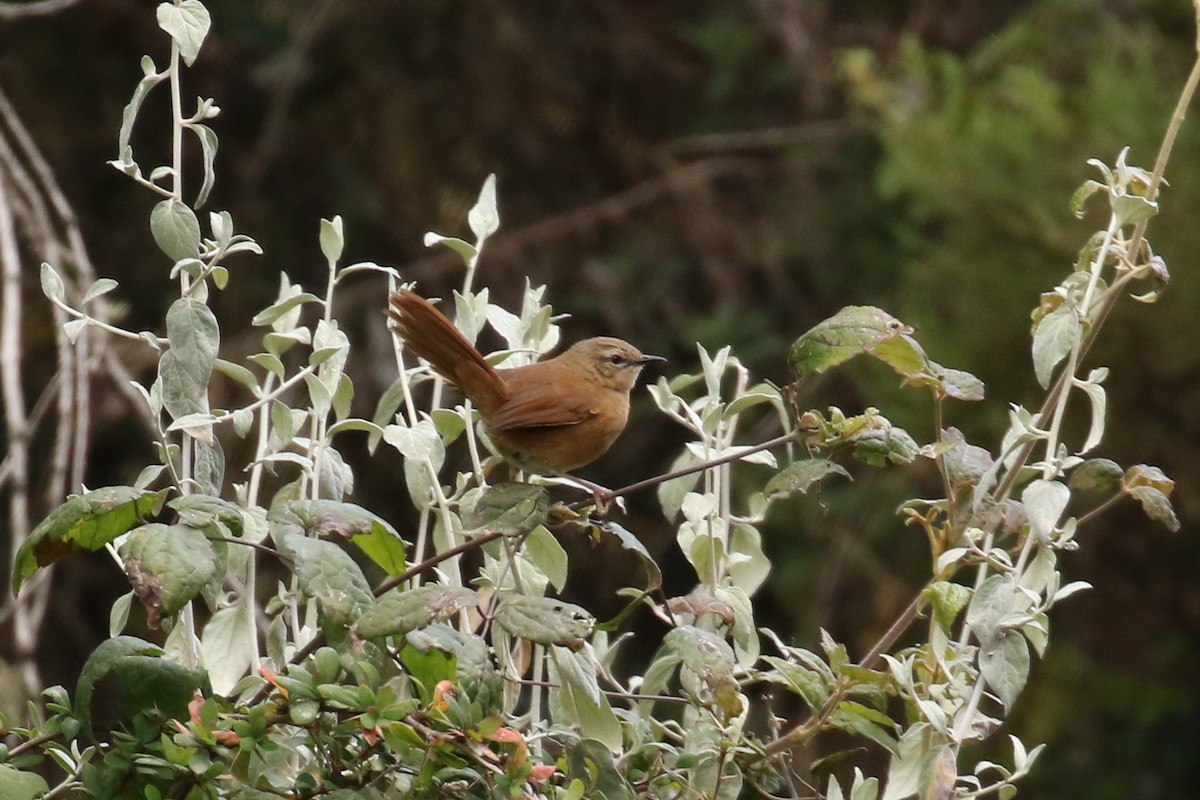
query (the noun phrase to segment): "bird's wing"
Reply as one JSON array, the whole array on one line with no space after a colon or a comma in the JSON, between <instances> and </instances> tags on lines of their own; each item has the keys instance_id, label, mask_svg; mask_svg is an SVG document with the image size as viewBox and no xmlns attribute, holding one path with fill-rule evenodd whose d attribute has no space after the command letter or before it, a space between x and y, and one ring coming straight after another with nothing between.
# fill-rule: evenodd
<instances>
[{"instance_id":1,"label":"bird's wing","mask_svg":"<svg viewBox=\"0 0 1200 800\"><path fill-rule=\"evenodd\" d=\"M556 427L575 425L593 417L599 413L594 395L569 393L562 391L561 387L553 387L553 391L548 391L546 386L536 382L529 382L516 387L510 386L510 395L488 421L489 430L500 432L525 428ZM553 401L547 401L548 395Z\"/></svg>"}]
</instances>

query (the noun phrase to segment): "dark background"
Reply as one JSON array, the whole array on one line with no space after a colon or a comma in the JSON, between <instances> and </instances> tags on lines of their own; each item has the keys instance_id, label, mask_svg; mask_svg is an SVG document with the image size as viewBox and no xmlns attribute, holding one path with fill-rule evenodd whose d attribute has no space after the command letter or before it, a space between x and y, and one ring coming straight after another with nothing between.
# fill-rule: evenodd
<instances>
[{"instance_id":1,"label":"dark background","mask_svg":"<svg viewBox=\"0 0 1200 800\"><path fill-rule=\"evenodd\" d=\"M1069 270L1079 247L1104 220L1097 203L1083 222L1071 216L1066 202L1079 182L1098 175L1084 162L1132 146L1130 162L1150 167L1194 51L1191 8L1187 2L1024 2L744 0L524 2L209 0L214 26L184 92L216 98L221 146L210 209L227 209L267 254L233 260L235 290L215 297L229 360L257 349L249 318L276 295L279 269L307 287L324 285L324 265L316 240L319 217L345 217L347 259L393 264L429 294L446 294L462 280L458 258L421 246L425 230L468 236L465 217L487 173L497 173L502 227L483 255L478 281L504 303L518 302L527 275L564 312L568 341L606 332L670 357L672 373L696 369L695 345L731 346L757 377L786 382L786 348L801 332L846 304L879 304L912 325L933 359L977 374L989 387L985 405L951 407L948 422L994 452L1011 401L1034 408L1041 400L1029 360L1029 311ZM1023 787L1027 798L1152 798L1188 795L1200 774L1200 605L1197 458L1200 355L1194 328L1199 308L1200 134L1189 119L1174 152L1163 208L1148 237L1173 271L1171 287L1159 305L1123 304L1090 359L1109 366L1109 431L1100 453L1122 464L1157 463L1175 478L1183 530L1172 535L1126 504L1080 532L1081 550L1064 558L1065 576L1097 587L1055 609L1051 646L1008 723L1028 744L1048 741L1048 752ZM166 46L149 1L87 0L54 16L0 21L0 79L70 196L99 274L119 279L129 329L156 327L176 292L145 223L154 198L106 165L143 53L165 64ZM928 574L926 544L893 511L903 499L939 490L931 469L869 470L775 509L763 537L774 571L758 598L760 620L799 645L814 646L821 626L861 656ZM107 608L126 587L108 559L71 559L58 571L41 660L47 680L67 683L107 628ZM930 402L882 368L856 363L803 390L803 403L856 413L873 404L923 442L933 437ZM394 377L382 317L383 282L366 278L342 291L337 312L356 344L354 370L360 416ZM615 486L665 470L683 438L641 394L628 434L586 477ZM100 387L89 485L129 482L153 454L111 389ZM398 460L385 452L369 462L361 442L347 440L358 483L354 500L388 517L403 519ZM637 500L627 522L664 562L674 591L691 588L668 526ZM134 141L143 166L166 160L166 96L153 93ZM570 591L603 608L619 577L580 569ZM131 371L152 377L153 362L131 350ZM26 355L33 384L44 334ZM188 152L193 190L199 153ZM29 302L39 302L31 265Z\"/></svg>"}]
</instances>

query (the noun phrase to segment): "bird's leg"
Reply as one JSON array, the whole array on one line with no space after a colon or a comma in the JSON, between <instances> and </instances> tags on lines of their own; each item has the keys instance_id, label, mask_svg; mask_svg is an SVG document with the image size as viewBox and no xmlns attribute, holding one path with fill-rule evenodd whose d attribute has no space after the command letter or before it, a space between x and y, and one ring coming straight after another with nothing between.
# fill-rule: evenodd
<instances>
[{"instance_id":1,"label":"bird's leg","mask_svg":"<svg viewBox=\"0 0 1200 800\"><path fill-rule=\"evenodd\" d=\"M602 516L606 514L614 500L613 491L601 485L576 476L562 476L568 480L576 484L591 494L598 513ZM622 498L615 498L622 509L624 508Z\"/></svg>"},{"instance_id":2,"label":"bird's leg","mask_svg":"<svg viewBox=\"0 0 1200 800\"><path fill-rule=\"evenodd\" d=\"M573 475L560 474L551 476L547 475L540 476L536 482L546 485L559 486L584 490L590 495L597 511L601 515L605 515L615 499L619 508L625 509L623 497L617 496L613 491L601 485ZM576 504L572 504L573 509Z\"/></svg>"}]
</instances>

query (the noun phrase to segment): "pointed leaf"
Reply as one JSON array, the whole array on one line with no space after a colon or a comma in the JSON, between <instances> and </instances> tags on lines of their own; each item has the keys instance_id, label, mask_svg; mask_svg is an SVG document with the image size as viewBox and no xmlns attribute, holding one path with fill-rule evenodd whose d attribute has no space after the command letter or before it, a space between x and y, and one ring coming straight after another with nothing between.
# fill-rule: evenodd
<instances>
[{"instance_id":1,"label":"pointed leaf","mask_svg":"<svg viewBox=\"0 0 1200 800\"><path fill-rule=\"evenodd\" d=\"M19 770L7 764L0 764L0 795L7 800L34 800L45 795L49 791L49 787L45 779L36 773Z\"/></svg>"},{"instance_id":2,"label":"pointed leaf","mask_svg":"<svg viewBox=\"0 0 1200 800\"><path fill-rule=\"evenodd\" d=\"M119 723L124 724L140 714L158 713L168 718L189 719L187 706L196 691L209 692L208 678L203 670L190 670L162 656L162 649L146 641L128 636L120 636L102 642L90 655L81 672L76 691L75 708L84 730L90 735L94 726L107 729Z\"/></svg>"},{"instance_id":3,"label":"pointed leaf","mask_svg":"<svg viewBox=\"0 0 1200 800\"><path fill-rule=\"evenodd\" d=\"M1129 491L1130 496L1139 502L1148 517L1163 524L1169 530L1173 532L1178 531L1181 525L1168 496L1154 486L1144 485L1135 487Z\"/></svg>"},{"instance_id":4,"label":"pointed leaf","mask_svg":"<svg viewBox=\"0 0 1200 800\"><path fill-rule=\"evenodd\" d=\"M205 625L201 638L201 653L215 693L219 695L228 695L248 672L258 651L250 615L256 612L250 605L249 599L243 595L235 604L218 610Z\"/></svg>"},{"instance_id":5,"label":"pointed leaf","mask_svg":"<svg viewBox=\"0 0 1200 800\"><path fill-rule=\"evenodd\" d=\"M49 514L31 533L22 545L14 559L13 590L15 595L23 581L39 569L60 559L75 549L98 550L117 537L140 524L145 517L158 513L167 493L145 491L123 486L101 488L69 499Z\"/></svg>"},{"instance_id":6,"label":"pointed leaf","mask_svg":"<svg viewBox=\"0 0 1200 800\"><path fill-rule=\"evenodd\" d=\"M217 572L217 557L205 534L191 526L151 523L135 529L124 542L121 549L126 573L139 600L146 608L150 627L157 628L163 616L171 616L180 610L207 586Z\"/></svg>"},{"instance_id":7,"label":"pointed leaf","mask_svg":"<svg viewBox=\"0 0 1200 800\"><path fill-rule=\"evenodd\" d=\"M1043 388L1048 388L1056 367L1065 358L1081 335L1082 327L1077 313L1074 307L1064 304L1038 319L1033 335L1032 351L1036 377Z\"/></svg>"},{"instance_id":8,"label":"pointed leaf","mask_svg":"<svg viewBox=\"0 0 1200 800\"><path fill-rule=\"evenodd\" d=\"M1026 683L1030 668L1030 656L1028 643L1022 634L1014 630L1003 630L998 636L981 644L979 654L980 671L983 678L1000 699L1006 709L1010 709Z\"/></svg>"},{"instance_id":9,"label":"pointed leaf","mask_svg":"<svg viewBox=\"0 0 1200 800\"><path fill-rule=\"evenodd\" d=\"M850 479L850 475L843 467L832 461L824 459L804 459L790 464L770 479L764 489L765 496L771 500L789 496L798 492L805 493L815 484L831 474L838 474Z\"/></svg>"},{"instance_id":10,"label":"pointed leaf","mask_svg":"<svg viewBox=\"0 0 1200 800\"><path fill-rule=\"evenodd\" d=\"M321 219L319 229L319 243L322 253L330 264L334 264L340 260L344 246L343 221L340 216L335 216L331 220Z\"/></svg>"},{"instance_id":11,"label":"pointed leaf","mask_svg":"<svg viewBox=\"0 0 1200 800\"><path fill-rule=\"evenodd\" d=\"M469 530L486 530L503 532L507 534L525 534L546 522L548 507L548 491L543 487L522 483L511 482L491 485L481 496L463 521Z\"/></svg>"},{"instance_id":12,"label":"pointed leaf","mask_svg":"<svg viewBox=\"0 0 1200 800\"><path fill-rule=\"evenodd\" d=\"M932 376L933 370L920 345L910 335L913 329L883 310L868 306L854 306L845 308L812 328L793 343L789 356L792 367L800 374L820 373L861 354L871 354L887 363L903 376L910 378L920 375Z\"/></svg>"},{"instance_id":13,"label":"pointed leaf","mask_svg":"<svg viewBox=\"0 0 1200 800\"><path fill-rule=\"evenodd\" d=\"M897 741L895 737L896 726L892 719L882 712L853 701L842 701L828 720L832 726L848 732L862 735L882 745L893 753L897 752Z\"/></svg>"},{"instance_id":14,"label":"pointed leaf","mask_svg":"<svg viewBox=\"0 0 1200 800\"><path fill-rule=\"evenodd\" d=\"M347 626L357 619L373 600L370 588L357 565L344 550L328 541L286 533L277 544L282 552L292 559L292 567L301 591L307 596L316 600L325 616L323 622L338 626Z\"/></svg>"},{"instance_id":15,"label":"pointed leaf","mask_svg":"<svg viewBox=\"0 0 1200 800\"><path fill-rule=\"evenodd\" d=\"M174 262L197 257L199 253L201 234L198 221L192 209L183 203L173 199L162 200L155 206L151 215L151 232L158 247Z\"/></svg>"},{"instance_id":16,"label":"pointed leaf","mask_svg":"<svg viewBox=\"0 0 1200 800\"><path fill-rule=\"evenodd\" d=\"M199 123L191 123L187 126L195 133L201 144L202 152L202 166L203 178L201 187L197 195L194 205L196 209L202 208L207 200L215 181L215 161L219 143L217 135L209 126Z\"/></svg>"},{"instance_id":17,"label":"pointed leaf","mask_svg":"<svg viewBox=\"0 0 1200 800\"><path fill-rule=\"evenodd\" d=\"M174 302L168 311L166 319L169 348L160 359L159 373L162 383L163 405L174 420L188 415L207 413L209 409L207 397L208 386L215 364L220 342L219 324L210 308L194 298L186 297Z\"/></svg>"},{"instance_id":18,"label":"pointed leaf","mask_svg":"<svg viewBox=\"0 0 1200 800\"><path fill-rule=\"evenodd\" d=\"M581 607L546 597L533 597L509 593L504 593L495 615L494 622L516 637L547 645L561 645L572 650L581 649L585 638L591 634L594 623L593 617Z\"/></svg>"},{"instance_id":19,"label":"pointed leaf","mask_svg":"<svg viewBox=\"0 0 1200 800\"><path fill-rule=\"evenodd\" d=\"M1072 471L1068 483L1069 489L1085 492L1115 492L1120 488L1124 472L1120 465L1110 459L1104 458L1096 458L1083 462Z\"/></svg>"},{"instance_id":20,"label":"pointed leaf","mask_svg":"<svg viewBox=\"0 0 1200 800\"><path fill-rule=\"evenodd\" d=\"M354 629L359 638L370 639L400 635L452 617L464 608L477 606L479 602L477 593L468 589L433 585L411 589L395 588L381 595L355 622Z\"/></svg>"},{"instance_id":21,"label":"pointed leaf","mask_svg":"<svg viewBox=\"0 0 1200 800\"><path fill-rule=\"evenodd\" d=\"M210 27L210 16L208 11L200 0L182 0L176 3L164 2L157 7L157 19L159 27L170 35L178 46L180 54L188 66L192 66L205 39Z\"/></svg>"},{"instance_id":22,"label":"pointed leaf","mask_svg":"<svg viewBox=\"0 0 1200 800\"><path fill-rule=\"evenodd\" d=\"M552 533L543 525L539 525L530 532L525 541L525 551L534 566L546 575L556 592L561 593L567 580L568 558L566 551Z\"/></svg>"},{"instance_id":23,"label":"pointed leaf","mask_svg":"<svg viewBox=\"0 0 1200 800\"><path fill-rule=\"evenodd\" d=\"M924 589L921 596L923 601L929 603L934 613L934 617L941 628L948 632L960 612L967 604L971 597L971 592L966 586L946 581L936 581Z\"/></svg>"},{"instance_id":24,"label":"pointed leaf","mask_svg":"<svg viewBox=\"0 0 1200 800\"><path fill-rule=\"evenodd\" d=\"M295 500L287 503L284 508L272 510L270 517L272 525L286 525L293 531L304 531L307 535L326 538L336 535L348 540L391 576L402 574L407 567L405 559L405 544L395 529L383 519L355 504L326 500Z\"/></svg>"},{"instance_id":25,"label":"pointed leaf","mask_svg":"<svg viewBox=\"0 0 1200 800\"><path fill-rule=\"evenodd\" d=\"M599 741L611 752L620 752L623 741L622 728L606 697L600 692L596 676L597 666L588 652L574 652L564 647L550 647L549 652L552 677L557 679L559 687L552 696L557 702L551 703L566 719L556 721L578 725L584 737Z\"/></svg>"},{"instance_id":26,"label":"pointed leaf","mask_svg":"<svg viewBox=\"0 0 1200 800\"><path fill-rule=\"evenodd\" d=\"M497 207L496 178L495 174L490 174L485 180L476 203L468 213L468 223L476 238L476 247L482 247L484 241L500 227L500 221Z\"/></svg>"},{"instance_id":27,"label":"pointed leaf","mask_svg":"<svg viewBox=\"0 0 1200 800\"><path fill-rule=\"evenodd\" d=\"M65 288L61 278L50 264L42 262L40 269L40 283L43 294L50 300L63 300L65 295Z\"/></svg>"}]
</instances>

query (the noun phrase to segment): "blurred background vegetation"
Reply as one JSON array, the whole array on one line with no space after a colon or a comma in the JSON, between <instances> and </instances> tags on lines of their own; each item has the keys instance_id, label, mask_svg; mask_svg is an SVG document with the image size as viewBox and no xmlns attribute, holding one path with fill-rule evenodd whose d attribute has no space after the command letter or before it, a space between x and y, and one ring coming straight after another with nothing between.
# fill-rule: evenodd
<instances>
[{"instance_id":1,"label":"blurred background vegetation","mask_svg":"<svg viewBox=\"0 0 1200 800\"><path fill-rule=\"evenodd\" d=\"M1037 0L981 4L948 0L579 0L570 3L310 0L207 0L215 25L188 85L221 105L217 188L208 207L227 210L267 251L242 261L231 291L212 300L223 321L225 358L254 351L247 319L274 297L280 268L304 285L325 279L316 237L319 217L345 216L349 259L393 264L429 294L445 295L461 280L456 257L423 249L423 232L465 233L465 215L487 173L498 173L503 228L484 252L479 280L504 302L518 301L527 275L570 320L567 339L608 332L670 357L673 371L694 370L696 341L711 349L729 344L756 376L786 383L785 351L796 335L845 304L879 304L915 327L931 357L986 380L986 406L955 406L947 422L994 451L1010 401L1036 407L1041 398L1029 364L1029 310L1063 276L1102 215L1073 219L1066 202L1097 156L1111 163L1121 146L1131 145L1131 163L1149 166L1194 52L1192 9L1184 0ZM1058 609L1050 648L1009 723L1026 741L1051 744L1025 788L1028 798L1154 798L1191 795L1200 776L1200 548L1195 533L1200 511L1200 351L1194 326L1200 317L1200 127L1187 122L1167 174L1171 184L1148 238L1173 270L1171 288L1158 306L1123 305L1090 360L1111 366L1109 432L1101 454L1123 463L1154 462L1175 478L1183 531L1171 535L1125 505L1082 532L1082 550L1064 560L1067 576L1096 586ZM126 328L155 327L174 293L145 221L154 199L106 165L143 53L165 60L150 1L84 0L54 15L0 19L0 83L49 160L78 214L98 273L119 280ZM759 598L760 620L800 645L814 646L821 625L860 655L910 598L928 569L924 539L893 512L901 500L938 491L932 469L871 471L775 510L764 540L775 571ZM71 560L60 566L39 657L46 680L72 686L81 660L106 634L108 606L127 586L106 557ZM898 390L893 373L858 364L800 392L805 406L878 407L924 442L934 435L927 396ZM358 344L355 382L363 415L394 376L382 314L383 286L365 280L342 295L337 314ZM112 387L94 389L99 434L88 470L89 486L128 483L154 454ZM614 486L664 470L682 440L642 397L627 436L586 476ZM394 519L403 515L398 463L352 442L359 503ZM673 534L648 499L632 503L630 523L671 571ZM165 97L154 94L143 116L139 161L167 143ZM38 377L49 316L27 312L29 382ZM580 570L570 584L575 597L612 597L608 576ZM150 379L155 364L131 350L130 370ZM29 264L28 309L44 308Z\"/></svg>"}]
</instances>

